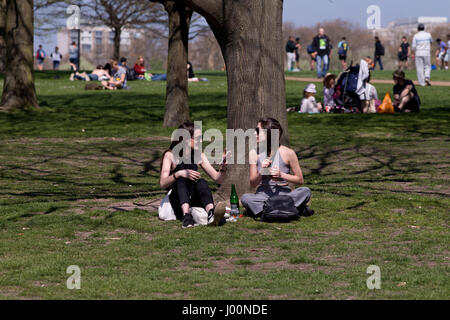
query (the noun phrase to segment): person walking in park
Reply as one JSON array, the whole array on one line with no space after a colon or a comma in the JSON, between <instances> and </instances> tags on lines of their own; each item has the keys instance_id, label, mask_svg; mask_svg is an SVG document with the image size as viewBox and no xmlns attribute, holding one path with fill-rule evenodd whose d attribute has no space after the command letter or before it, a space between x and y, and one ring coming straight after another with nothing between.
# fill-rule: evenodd
<instances>
[{"instance_id":1,"label":"person walking in park","mask_svg":"<svg viewBox=\"0 0 450 320\"><path fill-rule=\"evenodd\" d=\"M258 121L257 128L255 128L257 143L266 141L267 147L267 151L262 151L250 150L249 154L250 170L250 183L253 188L257 187L256 194L244 194L241 198L241 202L246 210L246 214L257 218L262 213L265 201L272 196L281 195L286 195L292 198L301 216L310 216L314 214L314 210L310 209L307 205L311 197L311 190L306 187L300 187L294 190L289 187L289 183L297 185L303 185L304 181L302 171L295 151L286 146L277 144L279 147L275 150L271 149L272 143L271 139L273 130L278 130L280 140L284 131L278 121L272 118L266 118Z\"/></svg>"},{"instance_id":2,"label":"person walking in park","mask_svg":"<svg viewBox=\"0 0 450 320\"><path fill-rule=\"evenodd\" d=\"M445 64L445 57L447 53L447 46L445 42L439 38L436 41L438 45L438 48L436 52L436 56L437 66L440 66L440 70L444 70Z\"/></svg>"},{"instance_id":3,"label":"person walking in park","mask_svg":"<svg viewBox=\"0 0 450 320\"><path fill-rule=\"evenodd\" d=\"M380 70L384 70L383 64L382 61L382 55L383 57L385 53L385 49L380 40L379 37L375 37L375 50L374 55L375 59L374 63L374 69L375 69L378 62L380 69Z\"/></svg>"},{"instance_id":4,"label":"person walking in park","mask_svg":"<svg viewBox=\"0 0 450 320\"><path fill-rule=\"evenodd\" d=\"M72 43L69 49L69 61L72 71L75 72L78 70L79 62L79 55L78 48L76 42L72 42Z\"/></svg>"},{"instance_id":5,"label":"person walking in park","mask_svg":"<svg viewBox=\"0 0 450 320\"><path fill-rule=\"evenodd\" d=\"M398 49L398 58L399 62L398 65L398 69L403 70L407 70L408 68L408 62L409 58L411 55L411 49L410 45L407 40L406 36L402 36L402 41Z\"/></svg>"},{"instance_id":6,"label":"person walking in park","mask_svg":"<svg viewBox=\"0 0 450 320\"><path fill-rule=\"evenodd\" d=\"M320 28L319 33L313 40L312 44L314 49L314 53L316 56L317 76L320 80L320 78L324 78L327 73L329 66L329 58L331 54L332 46L329 37L325 34L325 30L322 28Z\"/></svg>"},{"instance_id":7,"label":"person walking in park","mask_svg":"<svg viewBox=\"0 0 450 320\"><path fill-rule=\"evenodd\" d=\"M338 44L338 52L339 60L341 61L342 69L342 70L346 70L347 68L347 62L346 64L348 50L349 48L348 43L346 39L346 37L342 37L342 39Z\"/></svg>"},{"instance_id":8,"label":"person walking in park","mask_svg":"<svg viewBox=\"0 0 450 320\"><path fill-rule=\"evenodd\" d=\"M316 54L314 49L312 43L307 47L307 52L310 57L310 71L312 71L316 70L316 62L317 54Z\"/></svg>"},{"instance_id":9,"label":"person walking in park","mask_svg":"<svg viewBox=\"0 0 450 320\"><path fill-rule=\"evenodd\" d=\"M38 49L36 52L37 65L39 70L42 71L44 66L44 62L45 60L46 54L42 47L42 45L39 45Z\"/></svg>"},{"instance_id":10,"label":"person walking in park","mask_svg":"<svg viewBox=\"0 0 450 320\"><path fill-rule=\"evenodd\" d=\"M447 51L444 59L445 65L445 70L448 70L449 66L450 50L450 34L447 34Z\"/></svg>"},{"instance_id":11,"label":"person walking in park","mask_svg":"<svg viewBox=\"0 0 450 320\"><path fill-rule=\"evenodd\" d=\"M295 69L292 71L296 72L300 72L301 71L300 64L300 51L302 47L300 43L300 39L298 36L295 40L296 44L295 53Z\"/></svg>"},{"instance_id":12,"label":"person walking in park","mask_svg":"<svg viewBox=\"0 0 450 320\"><path fill-rule=\"evenodd\" d=\"M418 81L421 86L431 86L430 80L431 70L431 51L432 37L430 33L426 32L424 24L419 24L418 28L418 32L414 35L412 44L413 56L415 59L417 74Z\"/></svg>"},{"instance_id":13,"label":"person walking in park","mask_svg":"<svg viewBox=\"0 0 450 320\"><path fill-rule=\"evenodd\" d=\"M286 44L286 48L285 48L287 60L287 70L289 71L293 71L295 63L295 56L296 44L293 36L289 36L289 38Z\"/></svg>"},{"instance_id":14,"label":"person walking in park","mask_svg":"<svg viewBox=\"0 0 450 320\"><path fill-rule=\"evenodd\" d=\"M225 211L225 206L222 202L215 206L211 190L206 181L202 178L198 168L201 167L212 180L218 184L222 183L226 176L227 169L226 156L224 156L219 172L213 168L205 154L201 153L200 159L196 160L194 156L195 151L200 150L202 132L199 127L197 129L191 121L186 121L177 128L181 130L187 131L190 137L189 141L184 141L182 136L177 141L172 141L170 146L163 154L160 169L160 187L170 191L169 199L173 210L177 219L182 221L182 228L194 227L194 221L192 213L192 207L203 207L208 214L208 224L218 225L223 223ZM180 151L184 154L178 155L173 152L175 148L184 143L187 145Z\"/></svg>"},{"instance_id":15,"label":"person walking in park","mask_svg":"<svg viewBox=\"0 0 450 320\"><path fill-rule=\"evenodd\" d=\"M50 56L52 58L53 64L53 70L59 70L59 66L62 58L63 57L61 53L59 52L59 48L57 47L56 46L54 52L51 53Z\"/></svg>"}]
</instances>

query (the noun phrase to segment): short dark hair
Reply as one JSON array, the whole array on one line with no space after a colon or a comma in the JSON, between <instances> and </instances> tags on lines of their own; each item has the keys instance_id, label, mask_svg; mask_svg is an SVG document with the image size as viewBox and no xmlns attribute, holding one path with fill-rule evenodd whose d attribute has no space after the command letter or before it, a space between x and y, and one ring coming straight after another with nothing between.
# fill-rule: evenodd
<instances>
[{"instance_id":1,"label":"short dark hair","mask_svg":"<svg viewBox=\"0 0 450 320\"><path fill-rule=\"evenodd\" d=\"M298 37L294 40L299 41L300 41L300 38Z\"/></svg>"},{"instance_id":2,"label":"short dark hair","mask_svg":"<svg viewBox=\"0 0 450 320\"><path fill-rule=\"evenodd\" d=\"M121 59L120 57L120 63L128 61L127 60L127 58L126 57L122 57Z\"/></svg>"},{"instance_id":3,"label":"short dark hair","mask_svg":"<svg viewBox=\"0 0 450 320\"><path fill-rule=\"evenodd\" d=\"M418 26L418 30L421 31L425 30L425 28L424 24L419 24Z\"/></svg>"},{"instance_id":4,"label":"short dark hair","mask_svg":"<svg viewBox=\"0 0 450 320\"><path fill-rule=\"evenodd\" d=\"M396 70L393 74L393 78L395 78L405 80L405 72L401 70Z\"/></svg>"},{"instance_id":5,"label":"short dark hair","mask_svg":"<svg viewBox=\"0 0 450 320\"><path fill-rule=\"evenodd\" d=\"M342 37L342 40L346 40L346 37Z\"/></svg>"},{"instance_id":6,"label":"short dark hair","mask_svg":"<svg viewBox=\"0 0 450 320\"><path fill-rule=\"evenodd\" d=\"M436 42L440 43L442 41L440 40L442 39L438 38L437 37Z\"/></svg>"},{"instance_id":7,"label":"short dark hair","mask_svg":"<svg viewBox=\"0 0 450 320\"><path fill-rule=\"evenodd\" d=\"M105 68L101 65L97 65L96 69L102 69Z\"/></svg>"}]
</instances>

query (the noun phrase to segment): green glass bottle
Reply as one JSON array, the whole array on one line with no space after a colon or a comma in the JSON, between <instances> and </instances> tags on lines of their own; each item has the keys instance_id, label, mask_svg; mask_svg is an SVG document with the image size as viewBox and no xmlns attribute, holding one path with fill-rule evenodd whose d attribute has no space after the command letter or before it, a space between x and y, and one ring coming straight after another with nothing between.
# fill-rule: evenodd
<instances>
[{"instance_id":1,"label":"green glass bottle","mask_svg":"<svg viewBox=\"0 0 450 320\"><path fill-rule=\"evenodd\" d=\"M239 199L234 184L232 184L232 188L230 198L231 211L230 213L233 218L238 218L240 210L239 209Z\"/></svg>"}]
</instances>

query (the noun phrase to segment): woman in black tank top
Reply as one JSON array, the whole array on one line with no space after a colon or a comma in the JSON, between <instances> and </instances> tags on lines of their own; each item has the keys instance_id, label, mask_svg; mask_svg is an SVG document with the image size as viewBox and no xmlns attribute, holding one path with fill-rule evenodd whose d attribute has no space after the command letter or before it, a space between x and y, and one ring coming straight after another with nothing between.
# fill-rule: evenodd
<instances>
[{"instance_id":1,"label":"woman in black tank top","mask_svg":"<svg viewBox=\"0 0 450 320\"><path fill-rule=\"evenodd\" d=\"M199 146L201 142L201 129L195 128L193 122L187 121L177 129L186 130L190 137L190 141L183 141L182 137L177 141L172 141L170 148L163 153L161 164L160 183L161 188L172 191L169 197L172 208L177 218L183 221L182 227L186 228L194 226L193 217L191 213L191 207L203 207L208 214L208 223L216 225L223 223L223 218L225 211L225 206L221 203L215 208L211 190L206 181L202 179L198 169L199 164L203 169L216 183L220 184L224 180L227 168L225 158L219 172L214 169L204 154L199 152ZM180 146L184 146L183 150L180 154L181 158L174 154ZM185 152L189 154L182 154Z\"/></svg>"}]
</instances>

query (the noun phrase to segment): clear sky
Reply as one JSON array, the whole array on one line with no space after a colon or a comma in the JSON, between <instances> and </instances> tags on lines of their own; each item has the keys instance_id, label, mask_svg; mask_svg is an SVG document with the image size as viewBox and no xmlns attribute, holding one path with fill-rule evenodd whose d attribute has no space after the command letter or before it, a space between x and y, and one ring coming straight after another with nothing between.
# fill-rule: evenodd
<instances>
[{"instance_id":1,"label":"clear sky","mask_svg":"<svg viewBox=\"0 0 450 320\"><path fill-rule=\"evenodd\" d=\"M324 20L332 20L340 18L350 22L354 22L365 27L368 16L366 12L367 8L371 5L376 5L380 7L381 11L381 23L383 28L390 22L397 19L402 18L425 16L436 16L449 18L450 10L450 0L351 0L284 0L283 20L292 22L297 26L312 26Z\"/></svg>"}]
</instances>

